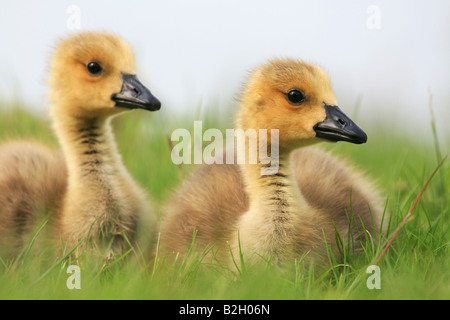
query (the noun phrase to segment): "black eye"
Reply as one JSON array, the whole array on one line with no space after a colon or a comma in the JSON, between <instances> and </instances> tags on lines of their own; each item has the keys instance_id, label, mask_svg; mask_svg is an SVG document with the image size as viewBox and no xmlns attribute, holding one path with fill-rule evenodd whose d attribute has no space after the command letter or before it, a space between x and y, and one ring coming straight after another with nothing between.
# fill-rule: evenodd
<instances>
[{"instance_id":1,"label":"black eye","mask_svg":"<svg viewBox=\"0 0 450 320\"><path fill-rule=\"evenodd\" d=\"M287 97L289 101L293 104L299 104L305 101L305 96L301 91L294 89L287 93Z\"/></svg>"},{"instance_id":2,"label":"black eye","mask_svg":"<svg viewBox=\"0 0 450 320\"><path fill-rule=\"evenodd\" d=\"M99 75L103 70L101 66L98 62L92 61L87 64L87 68L88 72L92 74L93 75Z\"/></svg>"}]
</instances>

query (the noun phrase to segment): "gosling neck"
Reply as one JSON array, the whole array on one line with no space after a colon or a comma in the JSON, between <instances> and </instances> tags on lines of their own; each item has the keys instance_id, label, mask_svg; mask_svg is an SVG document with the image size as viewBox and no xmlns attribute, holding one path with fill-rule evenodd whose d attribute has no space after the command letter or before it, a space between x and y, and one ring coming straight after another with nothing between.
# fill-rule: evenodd
<instances>
[{"instance_id":1,"label":"gosling neck","mask_svg":"<svg viewBox=\"0 0 450 320\"><path fill-rule=\"evenodd\" d=\"M120 156L118 156L117 149L112 132L110 123L111 117L80 118L70 117L55 117L55 129L58 135L66 160L68 166L69 182L69 189L74 185L84 187L91 185L95 182L103 181L102 185L104 185L104 181L117 174L122 166Z\"/></svg>"},{"instance_id":2,"label":"gosling neck","mask_svg":"<svg viewBox=\"0 0 450 320\"><path fill-rule=\"evenodd\" d=\"M249 143L246 147L246 159L249 159L249 154L257 154L258 160L256 164L245 163L240 165L246 184L247 191L250 198L250 211L272 217L275 221L277 217L284 219L291 215L298 215L308 209L308 204L300 192L295 177L291 174L290 157L293 149L281 148L278 142L274 143L264 141L260 144L260 140L265 138L258 137L258 143L253 145ZM260 146L267 145L267 149L260 153Z\"/></svg>"},{"instance_id":3,"label":"gosling neck","mask_svg":"<svg viewBox=\"0 0 450 320\"><path fill-rule=\"evenodd\" d=\"M307 208L308 204L297 188L297 183L291 173L290 159L291 151L281 150L277 161L272 157L269 159L259 158L258 164L241 164L241 169L246 182L246 186L250 199L250 212L272 217L272 219L277 220L277 218L284 219L292 215L298 215ZM268 170L269 165L263 163L270 163L271 168ZM269 174L262 174L266 170ZM267 148L275 147L272 145Z\"/></svg>"}]
</instances>

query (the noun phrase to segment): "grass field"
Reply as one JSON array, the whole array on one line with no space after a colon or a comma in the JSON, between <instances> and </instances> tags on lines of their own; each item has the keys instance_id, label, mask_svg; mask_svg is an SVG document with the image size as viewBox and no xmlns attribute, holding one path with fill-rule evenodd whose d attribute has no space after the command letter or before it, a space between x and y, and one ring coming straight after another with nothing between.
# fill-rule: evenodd
<instances>
[{"instance_id":1,"label":"grass field","mask_svg":"<svg viewBox=\"0 0 450 320\"><path fill-rule=\"evenodd\" d=\"M236 276L223 266L202 262L198 257L191 257L181 265L170 265L162 257L148 266L139 259L123 259L112 263L107 267L102 267L102 261L86 258L81 261L81 290L69 290L65 284L70 275L65 272L70 262L65 259L49 262L40 256L25 253L18 259L11 261L0 260L0 299L450 299L450 210L448 204L450 200L450 160L446 161L427 188L410 218L379 263L381 284L381 289L368 290L366 282L370 275L365 269L373 263L407 213L425 181L438 163L438 159L450 151L446 141L439 141L432 135L431 125L421 141L392 131L387 127L368 131L369 143L359 146L343 143L322 146L344 157L366 172L369 177L376 180L387 202L387 208L391 215L388 236L381 242L368 247L364 254L354 257L346 257L345 262L334 266L323 275L313 270L304 273L293 260L291 272L282 272L266 266ZM162 112L152 113L137 111L120 117L114 120L116 139L126 167L140 184L146 188L158 207L170 199L171 192L180 182L179 168L171 162L167 137L173 129L181 127L192 129L194 116L168 118ZM0 111L0 141L22 138L39 140L58 147L47 120L32 115L17 108ZM231 128L231 121L218 122L208 115L202 117L204 130L208 127ZM184 167L184 175L188 175L193 167Z\"/></svg>"}]
</instances>

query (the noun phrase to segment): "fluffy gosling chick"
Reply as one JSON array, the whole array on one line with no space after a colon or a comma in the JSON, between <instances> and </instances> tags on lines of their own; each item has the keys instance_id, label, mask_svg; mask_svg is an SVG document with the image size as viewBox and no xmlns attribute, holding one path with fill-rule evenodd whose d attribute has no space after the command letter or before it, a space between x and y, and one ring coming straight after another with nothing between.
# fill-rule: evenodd
<instances>
[{"instance_id":1,"label":"fluffy gosling chick","mask_svg":"<svg viewBox=\"0 0 450 320\"><path fill-rule=\"evenodd\" d=\"M230 247L235 260L239 260L242 254L247 263L269 261L278 266L299 258L324 264L328 261L326 243L339 256L335 232L338 231L342 240L352 239L347 245L359 249L367 231L375 237L381 225L382 208L380 198L374 188L360 174L329 154L309 146L322 141L346 141L357 144L366 142L367 135L340 110L327 75L321 68L304 62L290 59L270 61L253 72L242 94L239 111L236 118L236 127L245 131L249 129L267 129L269 133L265 139L269 152L267 158L260 158L259 139L256 144L246 143L246 160L251 153L259 156L256 164L226 165L203 165L182 185L166 208L162 229L161 245L169 252L185 254L190 246L195 232L195 244L200 250L213 245L214 257L231 264ZM278 169L271 174L261 174L269 157L276 156L269 151L277 150ZM277 141L272 141L271 129L278 129L279 135Z\"/></svg>"},{"instance_id":2,"label":"fluffy gosling chick","mask_svg":"<svg viewBox=\"0 0 450 320\"><path fill-rule=\"evenodd\" d=\"M59 42L54 52L50 68L50 99L52 103L51 114L55 131L61 145L63 155L38 145L28 144L14 144L1 147L0 186L0 243L15 241L14 248L23 245L18 239L28 235L34 228L39 217L51 213L52 236L57 244L61 243L69 249L84 241L78 249L88 246L103 250L111 245L111 254L121 254L128 246L128 241L135 241L138 227L143 220L151 223L151 208L144 192L133 179L124 166L114 140L110 123L112 117L125 111L138 108L153 111L160 109L160 103L136 77L136 68L132 48L120 37L109 33L83 32L71 36Z\"/></svg>"}]
</instances>

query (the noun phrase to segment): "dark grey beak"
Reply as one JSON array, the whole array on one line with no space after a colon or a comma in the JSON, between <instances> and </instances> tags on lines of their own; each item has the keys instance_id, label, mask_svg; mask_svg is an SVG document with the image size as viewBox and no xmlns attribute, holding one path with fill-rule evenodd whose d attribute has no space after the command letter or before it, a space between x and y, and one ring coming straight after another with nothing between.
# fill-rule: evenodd
<instances>
[{"instance_id":1,"label":"dark grey beak","mask_svg":"<svg viewBox=\"0 0 450 320\"><path fill-rule=\"evenodd\" d=\"M155 111L160 109L161 105L160 101L151 93L149 89L144 86L138 79L136 75L123 74L123 83L121 91L112 95L111 99L116 102L116 106L134 109L138 108L147 110L151 111Z\"/></svg>"},{"instance_id":2,"label":"dark grey beak","mask_svg":"<svg viewBox=\"0 0 450 320\"><path fill-rule=\"evenodd\" d=\"M345 141L357 144L361 144L367 142L367 136L365 132L359 127L340 109L336 106L330 106L324 103L324 107L326 112L326 117L324 121L316 124L313 129L314 129L316 133L316 137L326 139L332 141Z\"/></svg>"}]
</instances>

